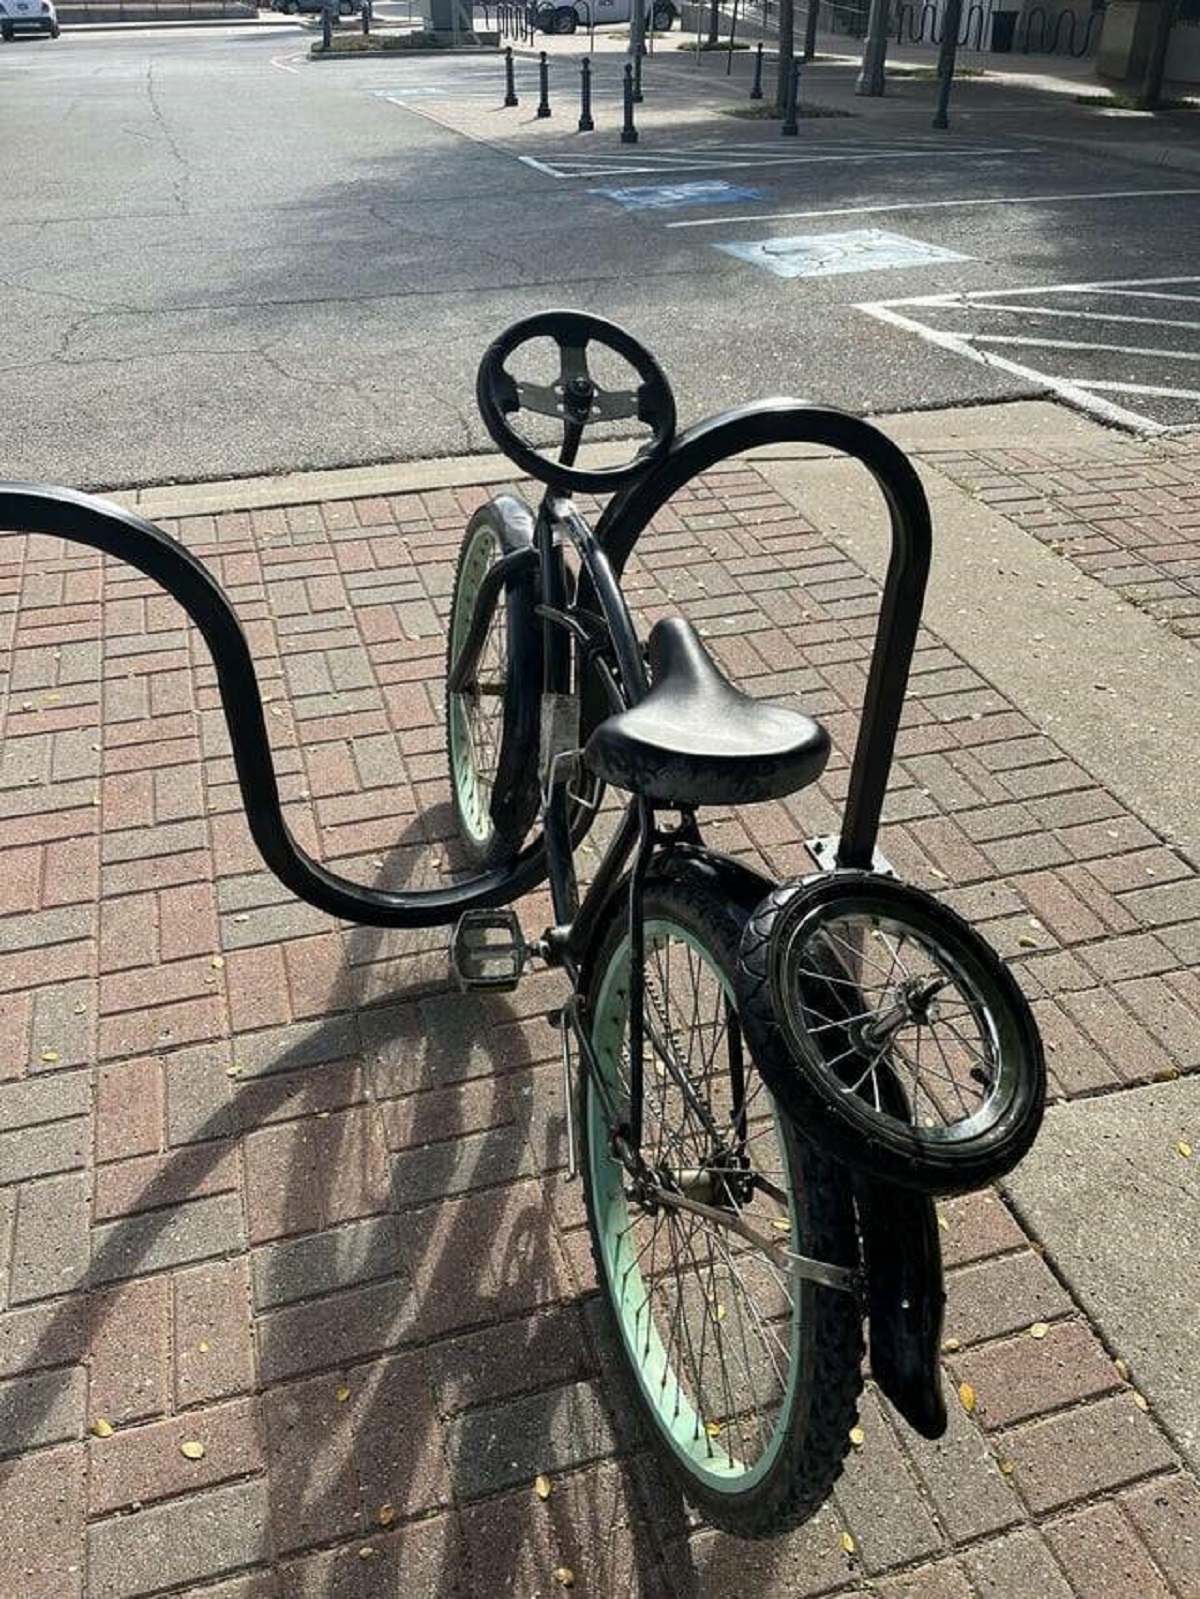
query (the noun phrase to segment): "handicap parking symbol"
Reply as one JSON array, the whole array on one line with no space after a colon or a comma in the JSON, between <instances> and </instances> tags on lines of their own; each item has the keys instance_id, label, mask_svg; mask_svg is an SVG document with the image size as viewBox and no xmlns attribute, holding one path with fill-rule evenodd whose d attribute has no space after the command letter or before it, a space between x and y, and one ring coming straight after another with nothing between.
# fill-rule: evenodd
<instances>
[{"instance_id":1,"label":"handicap parking symbol","mask_svg":"<svg viewBox=\"0 0 1200 1599\"><path fill-rule=\"evenodd\" d=\"M627 210L660 209L689 205L721 204L762 200L762 191L752 187L734 185L720 180L708 180L664 185L644 185L625 187L592 189L587 192L612 200Z\"/></svg>"}]
</instances>

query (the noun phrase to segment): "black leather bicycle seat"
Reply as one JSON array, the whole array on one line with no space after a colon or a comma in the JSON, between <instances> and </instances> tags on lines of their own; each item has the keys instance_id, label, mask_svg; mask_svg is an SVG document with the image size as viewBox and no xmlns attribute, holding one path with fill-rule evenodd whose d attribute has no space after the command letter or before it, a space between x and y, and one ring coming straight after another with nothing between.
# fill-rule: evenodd
<instances>
[{"instance_id":1,"label":"black leather bicycle seat","mask_svg":"<svg viewBox=\"0 0 1200 1599\"><path fill-rule=\"evenodd\" d=\"M690 624L676 617L657 621L648 637L652 688L638 705L604 720L593 732L585 751L585 761L605 782L666 805L704 806L755 803L793 793L819 777L831 750L828 734L816 721L799 713L753 699L735 688L720 671Z\"/></svg>"}]
</instances>

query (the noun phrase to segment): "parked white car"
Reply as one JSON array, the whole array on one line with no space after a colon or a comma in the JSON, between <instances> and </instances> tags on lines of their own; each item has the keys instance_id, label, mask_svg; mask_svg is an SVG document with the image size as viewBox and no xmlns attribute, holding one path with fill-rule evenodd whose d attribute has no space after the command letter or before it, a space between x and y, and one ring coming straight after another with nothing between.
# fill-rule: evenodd
<instances>
[{"instance_id":1,"label":"parked white car","mask_svg":"<svg viewBox=\"0 0 1200 1599\"><path fill-rule=\"evenodd\" d=\"M579 29L586 29L592 20L596 26L619 23L629 24L633 10L632 0L537 0L532 8L535 23L540 31L551 33L572 33ZM647 28L653 26L654 32L667 32L679 13L675 0L644 0Z\"/></svg>"},{"instance_id":2,"label":"parked white car","mask_svg":"<svg viewBox=\"0 0 1200 1599\"><path fill-rule=\"evenodd\" d=\"M17 32L39 32L57 39L60 29L56 10L53 0L0 0L0 37L5 41L11 41Z\"/></svg>"}]
</instances>

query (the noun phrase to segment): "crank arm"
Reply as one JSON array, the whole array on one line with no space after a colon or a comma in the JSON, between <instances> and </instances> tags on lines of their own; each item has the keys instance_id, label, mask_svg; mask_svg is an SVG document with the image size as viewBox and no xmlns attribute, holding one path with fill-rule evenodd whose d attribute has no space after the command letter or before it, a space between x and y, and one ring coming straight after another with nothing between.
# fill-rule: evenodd
<instances>
[{"instance_id":1,"label":"crank arm","mask_svg":"<svg viewBox=\"0 0 1200 1599\"><path fill-rule=\"evenodd\" d=\"M660 1204L693 1214L740 1236L770 1256L788 1265L801 1277L839 1291L846 1292L857 1298L862 1291L861 1274L857 1271L800 1255L788 1249L782 1239L770 1239L745 1222L741 1217L691 1199L684 1195L657 1186L651 1190L652 1197Z\"/></svg>"}]
</instances>

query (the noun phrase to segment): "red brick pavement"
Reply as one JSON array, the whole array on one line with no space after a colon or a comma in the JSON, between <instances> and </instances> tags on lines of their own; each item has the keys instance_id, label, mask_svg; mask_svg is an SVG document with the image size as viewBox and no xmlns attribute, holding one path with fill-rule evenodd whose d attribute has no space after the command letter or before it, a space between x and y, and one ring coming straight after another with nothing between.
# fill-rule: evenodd
<instances>
[{"instance_id":1,"label":"red brick pavement","mask_svg":"<svg viewBox=\"0 0 1200 1599\"><path fill-rule=\"evenodd\" d=\"M950 1289L946 1378L977 1393L938 1447L914 1439L868 1395L865 1436L830 1507L794 1536L750 1551L695 1525L611 1412L578 1189L568 1184L545 976L491 1002L447 994L443 937L343 928L291 900L260 867L243 822L209 660L174 608L130 570L38 537L0 544L0 642L7 651L0 790L0 1596L19 1599L184 1592L216 1596L551 1594L555 1566L573 1567L577 1594L723 1596L871 1592L891 1597L1200 1593L1200 1496L1129 1373L995 1193L942 1207ZM897 869L966 912L1012 959L1045 1027L1056 1094L1105 1093L1200 1066L1200 886L1196 871L937 638L922 636L883 838ZM264 678L289 819L305 844L342 870L387 884L429 883L455 866L439 712L444 613L461 525L483 492L451 491L187 519L173 528L230 589ZM838 750L822 783L795 800L711 818L712 842L783 874L799 869L801 838L836 827L876 609L874 586L748 467L709 475L662 516L628 582L643 621L680 608L707 631L730 672L755 692L793 695L831 728ZM1040 485L1056 467L1006 453L942 466ZM1060 502L1055 538L1090 541L1093 507ZM1176 508L1188 498L1172 467L1154 466ZM1034 525L1028 499L1006 499L1005 513ZM539 1470L556 1484L545 1505L530 1490ZM1109 496L1144 492L1122 472Z\"/></svg>"},{"instance_id":2,"label":"red brick pavement","mask_svg":"<svg viewBox=\"0 0 1200 1599\"><path fill-rule=\"evenodd\" d=\"M983 501L1178 634L1189 639L1200 639L1200 486L1189 458L1193 445L1167 440L1150 449L1115 439L1102 445L1051 450L999 449L933 453L930 458L942 472L977 494Z\"/></svg>"}]
</instances>

